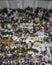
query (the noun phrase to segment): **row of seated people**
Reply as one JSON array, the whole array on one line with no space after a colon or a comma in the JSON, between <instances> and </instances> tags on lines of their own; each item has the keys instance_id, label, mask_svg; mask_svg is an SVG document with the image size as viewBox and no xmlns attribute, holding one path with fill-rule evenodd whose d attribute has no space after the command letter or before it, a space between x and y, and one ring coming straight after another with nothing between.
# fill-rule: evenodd
<instances>
[{"instance_id":1,"label":"row of seated people","mask_svg":"<svg viewBox=\"0 0 52 65\"><path fill-rule=\"evenodd\" d=\"M16 17L20 18L21 16L21 19L30 19L28 18L33 19L34 19L35 16L38 16L42 19L50 20L48 19L49 15L49 10L43 8L39 8L38 6L37 10L36 8L34 12L33 8L28 7L24 9L24 10L19 8L17 9L9 9L9 10L8 12L7 8L5 8L1 10L0 11L0 17L4 17L1 19L4 19L4 21L8 21L9 20L10 22L10 19L15 21L17 18ZM25 21L28 22L28 21L29 20ZM22 22L23 22L23 21L22 20Z\"/></svg>"}]
</instances>

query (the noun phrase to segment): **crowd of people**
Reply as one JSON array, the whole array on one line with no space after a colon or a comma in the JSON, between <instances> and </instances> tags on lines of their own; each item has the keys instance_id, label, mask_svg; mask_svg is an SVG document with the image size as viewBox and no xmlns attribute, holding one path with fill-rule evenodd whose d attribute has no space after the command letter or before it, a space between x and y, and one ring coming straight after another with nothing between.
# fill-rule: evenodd
<instances>
[{"instance_id":1,"label":"crowd of people","mask_svg":"<svg viewBox=\"0 0 52 65\"><path fill-rule=\"evenodd\" d=\"M52 14L52 10L44 9L46 8L41 8L39 7L34 10L33 9L33 8L28 7L24 9L16 8L18 9L11 9L11 8L9 9L5 8L0 10L0 65L44 65L49 64L51 65L52 57L52 50L51 52L52 48L52 20L51 20L49 15L50 15L51 12Z\"/></svg>"}]
</instances>

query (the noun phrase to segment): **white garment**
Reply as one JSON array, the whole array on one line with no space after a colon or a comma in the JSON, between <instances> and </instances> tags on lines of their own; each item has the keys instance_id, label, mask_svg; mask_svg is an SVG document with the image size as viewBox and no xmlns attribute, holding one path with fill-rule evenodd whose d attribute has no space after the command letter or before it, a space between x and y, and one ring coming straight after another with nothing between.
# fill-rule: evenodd
<instances>
[{"instance_id":1,"label":"white garment","mask_svg":"<svg viewBox=\"0 0 52 65\"><path fill-rule=\"evenodd\" d=\"M47 63L48 59L48 56L46 55L47 56L43 56L42 60L46 61Z\"/></svg>"}]
</instances>

